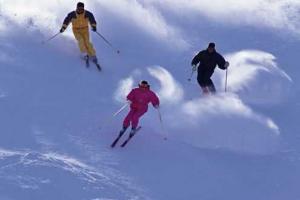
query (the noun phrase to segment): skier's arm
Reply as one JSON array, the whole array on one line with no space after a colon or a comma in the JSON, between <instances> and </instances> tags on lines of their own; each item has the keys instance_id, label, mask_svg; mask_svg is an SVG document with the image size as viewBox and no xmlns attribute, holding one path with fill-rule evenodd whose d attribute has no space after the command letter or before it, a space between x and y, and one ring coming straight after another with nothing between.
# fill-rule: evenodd
<instances>
[{"instance_id":1,"label":"skier's arm","mask_svg":"<svg viewBox=\"0 0 300 200\"><path fill-rule=\"evenodd\" d=\"M191 63L191 65L197 65L201 60L203 52L202 51L198 53L193 59Z\"/></svg>"},{"instance_id":2,"label":"skier's arm","mask_svg":"<svg viewBox=\"0 0 300 200\"><path fill-rule=\"evenodd\" d=\"M152 105L156 108L158 108L160 103L159 99L155 93L152 93L151 100Z\"/></svg>"},{"instance_id":3,"label":"skier's arm","mask_svg":"<svg viewBox=\"0 0 300 200\"><path fill-rule=\"evenodd\" d=\"M63 24L61 28L60 32L62 32L67 28L73 17L74 13L75 12L72 12L68 14L65 18L63 22Z\"/></svg>"},{"instance_id":4,"label":"skier's arm","mask_svg":"<svg viewBox=\"0 0 300 200\"><path fill-rule=\"evenodd\" d=\"M93 31L96 31L97 27L97 23L95 19L93 14L91 12L87 11L86 10L86 15L88 18Z\"/></svg>"},{"instance_id":5,"label":"skier's arm","mask_svg":"<svg viewBox=\"0 0 300 200\"><path fill-rule=\"evenodd\" d=\"M224 70L225 69L227 68L225 64L226 64L226 62L224 58L224 57L219 54L218 53L217 64L219 68Z\"/></svg>"},{"instance_id":6,"label":"skier's arm","mask_svg":"<svg viewBox=\"0 0 300 200\"><path fill-rule=\"evenodd\" d=\"M130 90L132 91L127 95L127 99L129 102L133 102L134 100L134 90Z\"/></svg>"}]
</instances>

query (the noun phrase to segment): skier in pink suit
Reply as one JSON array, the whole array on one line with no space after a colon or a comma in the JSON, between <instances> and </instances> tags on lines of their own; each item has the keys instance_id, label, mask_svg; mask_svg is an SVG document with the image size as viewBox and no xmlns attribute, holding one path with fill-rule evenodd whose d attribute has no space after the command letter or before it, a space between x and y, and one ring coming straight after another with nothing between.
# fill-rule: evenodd
<instances>
[{"instance_id":1,"label":"skier in pink suit","mask_svg":"<svg viewBox=\"0 0 300 200\"><path fill-rule=\"evenodd\" d=\"M134 133L138 125L139 119L142 115L146 113L148 109L148 104L151 103L156 108L160 107L159 106L159 99L156 94L152 91L150 90L150 86L146 80L140 82L139 87L134 89L128 94L127 99L130 103L130 110L123 122L123 128L120 133L124 133L126 130L130 125L131 123L131 129L132 127L131 133Z\"/></svg>"}]
</instances>

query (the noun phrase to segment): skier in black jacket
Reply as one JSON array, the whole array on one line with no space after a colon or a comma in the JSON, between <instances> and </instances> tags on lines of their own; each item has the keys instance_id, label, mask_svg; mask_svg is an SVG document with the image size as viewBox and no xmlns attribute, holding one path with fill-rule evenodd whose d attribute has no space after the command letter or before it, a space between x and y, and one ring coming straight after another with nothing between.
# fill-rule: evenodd
<instances>
[{"instance_id":1,"label":"skier in black jacket","mask_svg":"<svg viewBox=\"0 0 300 200\"><path fill-rule=\"evenodd\" d=\"M191 65L193 66L193 70L195 71L197 67L196 67L199 62L201 63L199 64L197 72L198 72L197 79L198 82L204 94L215 93L216 91L215 87L211 78L217 65L218 65L219 68L224 70L228 68L229 64L229 62L225 61L224 57L217 52L216 53L215 47L215 43L209 43L208 48L205 50L200 51L193 59Z\"/></svg>"}]
</instances>

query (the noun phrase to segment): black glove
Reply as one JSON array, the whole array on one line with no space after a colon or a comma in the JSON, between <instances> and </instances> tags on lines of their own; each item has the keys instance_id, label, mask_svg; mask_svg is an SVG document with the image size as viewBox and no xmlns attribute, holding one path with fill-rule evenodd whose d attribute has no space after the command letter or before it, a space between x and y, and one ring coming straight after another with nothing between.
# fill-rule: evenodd
<instances>
[{"instance_id":1,"label":"black glove","mask_svg":"<svg viewBox=\"0 0 300 200\"><path fill-rule=\"evenodd\" d=\"M60 30L60 33L62 33L66 30L65 29L63 26Z\"/></svg>"},{"instance_id":2,"label":"black glove","mask_svg":"<svg viewBox=\"0 0 300 200\"><path fill-rule=\"evenodd\" d=\"M97 30L97 29L94 25L92 28L92 31L96 32Z\"/></svg>"},{"instance_id":3,"label":"black glove","mask_svg":"<svg viewBox=\"0 0 300 200\"><path fill-rule=\"evenodd\" d=\"M230 65L228 61L226 61L224 67L226 70L229 66Z\"/></svg>"}]
</instances>

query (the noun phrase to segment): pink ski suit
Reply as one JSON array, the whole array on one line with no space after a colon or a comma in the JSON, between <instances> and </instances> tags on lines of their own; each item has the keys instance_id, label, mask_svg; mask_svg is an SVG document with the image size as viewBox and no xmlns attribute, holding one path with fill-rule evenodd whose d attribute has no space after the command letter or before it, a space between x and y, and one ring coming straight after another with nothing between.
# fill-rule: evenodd
<instances>
[{"instance_id":1,"label":"pink ski suit","mask_svg":"<svg viewBox=\"0 0 300 200\"><path fill-rule=\"evenodd\" d=\"M159 99L156 94L152 91L151 91L149 87L145 88L139 87L134 89L128 94L127 99L131 102L130 109L129 113L128 113L123 122L123 127L127 127L131 124L131 125L134 130L138 125L139 119L143 114L147 112L148 108L148 104L151 102L154 107L159 106Z\"/></svg>"}]
</instances>

